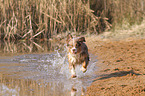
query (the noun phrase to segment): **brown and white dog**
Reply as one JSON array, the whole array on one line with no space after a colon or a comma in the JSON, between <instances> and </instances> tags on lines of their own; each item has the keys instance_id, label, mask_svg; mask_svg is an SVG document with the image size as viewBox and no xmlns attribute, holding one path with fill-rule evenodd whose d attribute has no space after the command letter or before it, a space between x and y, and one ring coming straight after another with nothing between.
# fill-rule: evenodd
<instances>
[{"instance_id":1,"label":"brown and white dog","mask_svg":"<svg viewBox=\"0 0 145 96\"><path fill-rule=\"evenodd\" d=\"M89 58L88 49L85 43L83 42L85 42L85 38L83 37L77 37L75 38L71 36L73 35L69 34L68 33L66 42L67 44L68 57L69 67L70 71L72 76L70 77L74 78L76 77L75 68L76 65L81 64L82 64L82 66L80 70L83 71L84 74L87 70L87 67L89 62Z\"/></svg>"}]
</instances>

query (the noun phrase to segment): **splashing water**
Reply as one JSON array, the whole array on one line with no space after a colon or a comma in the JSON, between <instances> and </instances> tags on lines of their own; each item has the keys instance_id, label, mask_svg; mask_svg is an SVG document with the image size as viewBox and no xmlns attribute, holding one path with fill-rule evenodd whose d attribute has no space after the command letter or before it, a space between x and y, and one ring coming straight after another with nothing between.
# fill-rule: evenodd
<instances>
[{"instance_id":1,"label":"splashing water","mask_svg":"<svg viewBox=\"0 0 145 96\"><path fill-rule=\"evenodd\" d=\"M71 75L69 69L69 62L68 64L66 49L62 50L64 51L56 50L54 52L50 54L28 54L19 56L15 56L11 61L13 63L25 64L27 66L17 66L13 67L13 70L9 70L9 71L18 72L23 72L23 74L19 74L19 77L22 78L26 79L30 79L34 80L39 81L39 79L43 79L46 82L50 84L54 84L58 87L56 88L62 89L60 90L64 92L67 90L71 90L72 86L74 86L78 89L81 90L82 87L85 88L91 84L92 79L96 77L94 74L94 72L97 70L96 61L97 63L96 56L95 56L91 54L90 55L91 60L88 65L86 73L82 73L84 72L80 71L81 65L76 66L75 70L76 72L77 78L73 79L72 80ZM63 89L62 87L63 84ZM62 86L59 86L60 85Z\"/></svg>"},{"instance_id":2,"label":"splashing water","mask_svg":"<svg viewBox=\"0 0 145 96\"><path fill-rule=\"evenodd\" d=\"M20 56L16 56L14 60L13 58L13 61L21 63L27 63L32 65L36 67L37 71L44 72L46 72L47 75L51 75L51 77L55 77L53 78L57 79L58 75L62 75L60 76L67 78L68 80L71 76L70 72L69 71L69 63L68 63L66 50L64 50L60 52L58 51L60 50L54 50L56 51L50 54L29 54ZM87 70L86 74L85 72L84 74L81 70L80 72L81 65L77 65L75 70L78 77L76 78L83 78L84 76L91 77L92 77L93 73L97 68L95 63L97 62L95 58L97 58L91 54L90 57L92 59L89 64Z\"/></svg>"}]
</instances>

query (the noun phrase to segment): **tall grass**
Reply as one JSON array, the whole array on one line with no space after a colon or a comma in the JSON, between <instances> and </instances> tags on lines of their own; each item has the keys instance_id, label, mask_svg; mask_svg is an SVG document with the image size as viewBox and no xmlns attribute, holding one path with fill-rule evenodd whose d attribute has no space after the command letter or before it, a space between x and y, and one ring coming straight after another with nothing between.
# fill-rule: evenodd
<instances>
[{"instance_id":1,"label":"tall grass","mask_svg":"<svg viewBox=\"0 0 145 96\"><path fill-rule=\"evenodd\" d=\"M113 27L117 25L117 24L121 24L121 26L124 22L125 21L130 23L128 24L135 24L133 23L138 22L140 23L142 21L145 8L144 6L145 0L1 0L0 3L0 33L1 39L3 38L4 40L17 39L21 38L24 39L32 39L37 37L40 38L49 38L58 34L58 33L62 33L70 31L82 33L99 33L103 31L111 28L112 23Z\"/></svg>"},{"instance_id":2,"label":"tall grass","mask_svg":"<svg viewBox=\"0 0 145 96\"><path fill-rule=\"evenodd\" d=\"M94 1L90 4L91 6L91 10L92 8L95 12L93 13L97 16L103 16L108 18L109 19L109 23L111 23L113 27L112 27L113 29L118 28L123 28L124 26L129 27L135 24L139 24L143 21L145 14L145 0L93 0L95 1L91 0L92 1Z\"/></svg>"},{"instance_id":3,"label":"tall grass","mask_svg":"<svg viewBox=\"0 0 145 96\"><path fill-rule=\"evenodd\" d=\"M90 9L90 5L89 1L85 2L81 0L15 0L4 0L0 2L0 12L1 10L0 17L0 34L4 36L4 39L11 39L9 38L15 39L15 37L27 38L31 39L36 37L43 38L48 38L59 33L66 32L66 31L83 32L87 32L96 31L96 25L98 25L99 21L99 17L98 17L93 14L93 10ZM108 22L107 22L105 18L103 18L106 26L107 25L108 29L110 27Z\"/></svg>"}]
</instances>

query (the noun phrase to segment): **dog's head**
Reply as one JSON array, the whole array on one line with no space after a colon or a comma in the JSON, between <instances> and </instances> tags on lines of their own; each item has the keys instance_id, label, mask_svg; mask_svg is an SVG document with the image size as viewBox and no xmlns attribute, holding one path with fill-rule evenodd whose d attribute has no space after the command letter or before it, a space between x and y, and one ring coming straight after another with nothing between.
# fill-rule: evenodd
<instances>
[{"instance_id":1,"label":"dog's head","mask_svg":"<svg viewBox=\"0 0 145 96\"><path fill-rule=\"evenodd\" d=\"M86 38L82 37L75 38L71 36L73 35L69 34L67 36L67 41L66 39L67 46L69 53L74 54L80 53L82 50L81 51L82 48L81 47L83 43L84 41L85 43L85 39Z\"/></svg>"}]
</instances>

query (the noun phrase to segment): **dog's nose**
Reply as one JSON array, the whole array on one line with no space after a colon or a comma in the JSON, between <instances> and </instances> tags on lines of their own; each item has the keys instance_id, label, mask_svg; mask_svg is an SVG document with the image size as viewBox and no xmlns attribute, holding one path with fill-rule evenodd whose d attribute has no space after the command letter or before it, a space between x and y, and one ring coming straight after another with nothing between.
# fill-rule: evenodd
<instances>
[{"instance_id":1,"label":"dog's nose","mask_svg":"<svg viewBox=\"0 0 145 96\"><path fill-rule=\"evenodd\" d=\"M76 48L72 48L71 50L73 54L74 52L74 55L77 51L77 49Z\"/></svg>"},{"instance_id":2,"label":"dog's nose","mask_svg":"<svg viewBox=\"0 0 145 96\"><path fill-rule=\"evenodd\" d=\"M73 52L75 52L75 49L72 49Z\"/></svg>"}]
</instances>

